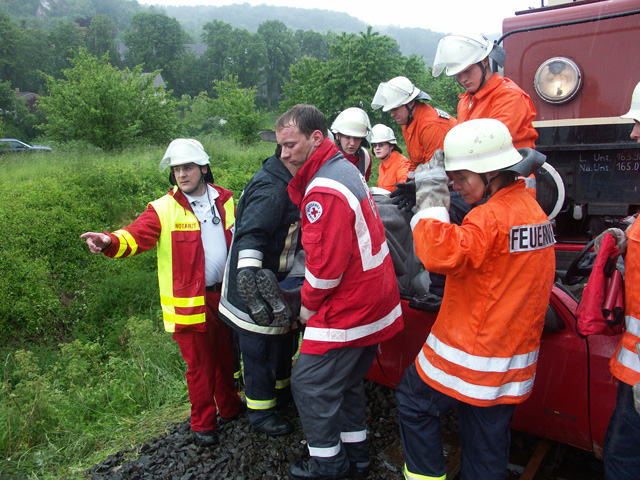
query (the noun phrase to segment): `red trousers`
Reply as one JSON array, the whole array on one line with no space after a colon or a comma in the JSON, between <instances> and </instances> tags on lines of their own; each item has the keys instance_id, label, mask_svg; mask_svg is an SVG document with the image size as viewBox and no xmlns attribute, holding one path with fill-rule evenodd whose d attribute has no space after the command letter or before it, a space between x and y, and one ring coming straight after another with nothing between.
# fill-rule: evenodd
<instances>
[{"instance_id":1,"label":"red trousers","mask_svg":"<svg viewBox=\"0 0 640 480\"><path fill-rule=\"evenodd\" d=\"M186 378L191 406L191 427L193 431L215 430L217 423L216 414L218 410L221 417L227 418L235 416L241 409L241 401L235 388L233 375L234 369L233 360L232 331L225 323L218 318L218 307L220 296L220 292L206 292L206 331L202 332L185 330L174 333L173 338L179 345L181 353L187 364Z\"/></svg>"}]
</instances>

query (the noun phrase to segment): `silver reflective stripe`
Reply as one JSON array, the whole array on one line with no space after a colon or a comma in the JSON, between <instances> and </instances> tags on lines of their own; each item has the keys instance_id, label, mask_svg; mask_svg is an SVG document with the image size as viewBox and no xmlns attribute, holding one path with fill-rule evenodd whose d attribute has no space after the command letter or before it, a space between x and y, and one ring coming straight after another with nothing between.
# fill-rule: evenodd
<instances>
[{"instance_id":1,"label":"silver reflective stripe","mask_svg":"<svg viewBox=\"0 0 640 480\"><path fill-rule=\"evenodd\" d=\"M234 306L222 295L219 305L219 313L228 320L241 329L252 332L256 332L265 335L281 335L290 331L292 327L265 327L256 325L248 314L240 310Z\"/></svg>"},{"instance_id":2,"label":"silver reflective stripe","mask_svg":"<svg viewBox=\"0 0 640 480\"><path fill-rule=\"evenodd\" d=\"M372 243L370 233L363 214L360 203L352 192L344 185L334 180L329 179L320 177L313 180L306 189L307 195L314 187L326 187L335 190L344 196L355 215L355 221L354 232L356 233L360 253L362 261L363 271L367 271L375 268L381 265L389 252L388 246L386 240L382 243L380 251L375 256L372 252Z\"/></svg>"},{"instance_id":3,"label":"silver reflective stripe","mask_svg":"<svg viewBox=\"0 0 640 480\"><path fill-rule=\"evenodd\" d=\"M311 456L326 458L334 457L340 452L341 448L341 444L339 442L336 446L322 448L320 447L312 447L310 444L308 447L310 455Z\"/></svg>"},{"instance_id":4,"label":"silver reflective stripe","mask_svg":"<svg viewBox=\"0 0 640 480\"><path fill-rule=\"evenodd\" d=\"M359 431L351 432L341 432L341 441L344 443L354 443L365 442L367 435L367 429Z\"/></svg>"},{"instance_id":5,"label":"silver reflective stripe","mask_svg":"<svg viewBox=\"0 0 640 480\"><path fill-rule=\"evenodd\" d=\"M346 329L337 329L312 327L306 326L303 339L305 340L344 343L350 342L358 339L363 338L383 330L392 324L401 314L401 307L400 302L391 312L384 317L370 324Z\"/></svg>"},{"instance_id":6,"label":"silver reflective stripe","mask_svg":"<svg viewBox=\"0 0 640 480\"><path fill-rule=\"evenodd\" d=\"M517 397L525 395L532 389L535 375L531 378L522 382L511 382L495 387L472 384L452 375L450 375L432 365L425 356L421 349L418 356L418 361L422 369L427 376L444 386L457 392L467 397L482 400L493 400L505 396L510 396Z\"/></svg>"},{"instance_id":7,"label":"silver reflective stripe","mask_svg":"<svg viewBox=\"0 0 640 480\"><path fill-rule=\"evenodd\" d=\"M297 221L290 225L288 231L285 241L285 244L279 259L279 272L289 272L293 265L299 235L300 221Z\"/></svg>"},{"instance_id":8,"label":"silver reflective stripe","mask_svg":"<svg viewBox=\"0 0 640 480\"><path fill-rule=\"evenodd\" d=\"M248 398L245 393L245 397L247 402L247 408L255 410L265 410L273 408L276 406L276 398L268 400L256 400Z\"/></svg>"},{"instance_id":9,"label":"silver reflective stripe","mask_svg":"<svg viewBox=\"0 0 640 480\"><path fill-rule=\"evenodd\" d=\"M418 222L423 219L433 219L438 220L445 223L450 223L450 218L448 210L444 207L430 207L418 211L411 219L410 224L412 231L414 230Z\"/></svg>"},{"instance_id":10,"label":"silver reflective stripe","mask_svg":"<svg viewBox=\"0 0 640 480\"><path fill-rule=\"evenodd\" d=\"M618 353L617 357L617 361L621 364L628 368L640 373L640 360L637 353L630 351L623 347L621 347Z\"/></svg>"},{"instance_id":11,"label":"silver reflective stripe","mask_svg":"<svg viewBox=\"0 0 640 480\"><path fill-rule=\"evenodd\" d=\"M319 279L312 274L309 270L305 269L305 279L313 288L320 289L329 289L337 287L341 283L342 275L336 279Z\"/></svg>"},{"instance_id":12,"label":"silver reflective stripe","mask_svg":"<svg viewBox=\"0 0 640 480\"><path fill-rule=\"evenodd\" d=\"M640 320L628 314L625 318L625 325L626 331L635 336L640 338Z\"/></svg>"},{"instance_id":13,"label":"silver reflective stripe","mask_svg":"<svg viewBox=\"0 0 640 480\"><path fill-rule=\"evenodd\" d=\"M526 368L536 363L538 356L539 348L526 354L516 355L512 357L483 357L470 354L439 341L435 335L431 333L428 337L426 342L434 351L439 356L450 362L472 370L486 372L507 372L511 370Z\"/></svg>"},{"instance_id":14,"label":"silver reflective stripe","mask_svg":"<svg viewBox=\"0 0 640 480\"><path fill-rule=\"evenodd\" d=\"M275 387L277 390L287 388L290 384L290 377L285 379L280 380L276 380L276 384Z\"/></svg>"},{"instance_id":15,"label":"silver reflective stripe","mask_svg":"<svg viewBox=\"0 0 640 480\"><path fill-rule=\"evenodd\" d=\"M252 249L246 249L238 252L238 261L237 268L241 268L252 267L262 268L263 253L261 251Z\"/></svg>"}]
</instances>

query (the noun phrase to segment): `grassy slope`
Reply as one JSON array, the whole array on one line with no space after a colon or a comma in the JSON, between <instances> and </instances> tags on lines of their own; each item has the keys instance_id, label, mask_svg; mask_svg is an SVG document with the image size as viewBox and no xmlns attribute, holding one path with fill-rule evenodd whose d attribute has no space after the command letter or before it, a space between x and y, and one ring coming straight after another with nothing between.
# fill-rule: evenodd
<instances>
[{"instance_id":1,"label":"grassy slope","mask_svg":"<svg viewBox=\"0 0 640 480\"><path fill-rule=\"evenodd\" d=\"M168 189L167 172L159 173L156 168L165 148L143 147L109 154L84 146L57 148L49 155L8 155L0 157L2 201L0 205L0 328L0 353L4 361L0 397L6 408L0 409L0 475L36 478L84 478L83 472L109 455L142 442L165 431L168 422L183 421L190 414L182 361L177 346L163 330L158 304L155 250L121 262L90 254L78 236L85 231L114 230L136 218L149 201L162 195ZM215 182L232 190L237 200L246 183L259 168L262 160L273 152L274 144L261 143L248 147L214 137L201 139L211 157ZM378 162L375 156L370 184L375 185Z\"/></svg>"}]
</instances>

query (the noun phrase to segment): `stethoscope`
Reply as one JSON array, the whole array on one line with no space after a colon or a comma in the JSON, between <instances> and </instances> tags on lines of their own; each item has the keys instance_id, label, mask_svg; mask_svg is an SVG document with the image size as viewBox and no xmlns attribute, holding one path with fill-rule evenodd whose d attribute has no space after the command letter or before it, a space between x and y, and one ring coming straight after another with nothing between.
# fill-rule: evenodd
<instances>
[{"instance_id":1,"label":"stethoscope","mask_svg":"<svg viewBox=\"0 0 640 480\"><path fill-rule=\"evenodd\" d=\"M212 203L210 197L209 190L208 188L206 189L208 200L210 205L210 209L211 213L213 216L212 221L214 225L218 225L221 221L221 219L217 214L215 206L216 205ZM194 201L193 204L195 206L197 202ZM206 219L201 223L206 223Z\"/></svg>"}]
</instances>

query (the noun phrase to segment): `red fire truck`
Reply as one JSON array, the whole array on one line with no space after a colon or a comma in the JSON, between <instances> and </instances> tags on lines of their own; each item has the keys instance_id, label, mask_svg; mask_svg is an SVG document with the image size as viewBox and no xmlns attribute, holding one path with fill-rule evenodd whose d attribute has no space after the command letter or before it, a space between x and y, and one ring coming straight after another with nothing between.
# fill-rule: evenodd
<instances>
[{"instance_id":1,"label":"red fire truck","mask_svg":"<svg viewBox=\"0 0 640 480\"><path fill-rule=\"evenodd\" d=\"M640 44L640 0L581 0L522 11L503 21L503 34L500 40L507 54L503 75L518 83L533 99L537 112L535 126L540 134L536 148L547 155L547 162L555 168L539 172L537 186L538 200L555 223L558 282L554 287L545 321L534 388L531 397L516 408L512 425L514 429L588 450L601 458L604 434L615 403L616 385L607 367L619 337L595 336L583 338L576 333L575 311L579 300L565 287L589 272L577 262L577 254L592 236L640 209L640 147L628 137L634 123L618 118L628 110L633 89L640 80L640 56L636 50ZM435 320L436 314L412 310L402 298L405 329L389 341L382 343L368 378L391 387L397 385L406 367L413 362Z\"/></svg>"}]
</instances>

